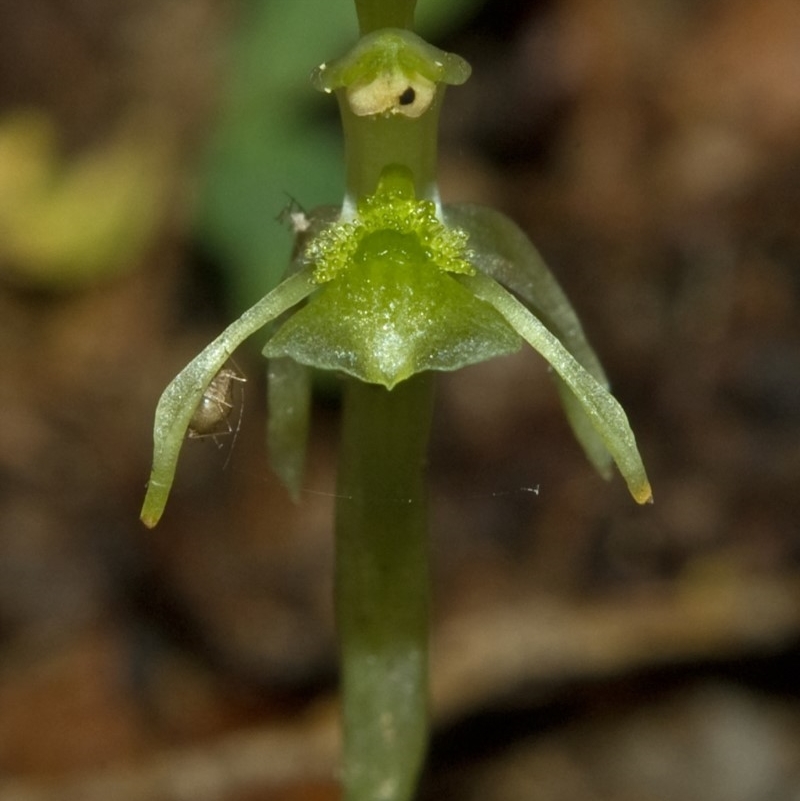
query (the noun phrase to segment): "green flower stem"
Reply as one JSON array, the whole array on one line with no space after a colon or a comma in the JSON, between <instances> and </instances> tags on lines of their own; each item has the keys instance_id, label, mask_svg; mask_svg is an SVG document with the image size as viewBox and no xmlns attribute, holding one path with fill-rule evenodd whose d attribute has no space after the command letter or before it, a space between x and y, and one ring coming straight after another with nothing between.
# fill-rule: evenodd
<instances>
[{"instance_id":1,"label":"green flower stem","mask_svg":"<svg viewBox=\"0 0 800 801\"><path fill-rule=\"evenodd\" d=\"M342 709L344 737L343 801L407 801L413 794L427 745L428 630L429 578L426 504L424 472L433 401L433 380L430 373L420 373L391 390L347 378L344 399L336 516L336 609L341 658Z\"/></svg>"},{"instance_id":2,"label":"green flower stem","mask_svg":"<svg viewBox=\"0 0 800 801\"><path fill-rule=\"evenodd\" d=\"M423 118L411 119L401 116L379 116L367 119L355 115L345 102L340 102L342 123L344 131L347 197L355 201L376 191L381 174L386 166L392 164L408 167L414 179L417 200L438 200L436 181L438 120L443 93L441 89Z\"/></svg>"},{"instance_id":3,"label":"green flower stem","mask_svg":"<svg viewBox=\"0 0 800 801\"><path fill-rule=\"evenodd\" d=\"M417 0L355 0L356 8L359 22L360 34L363 36L376 30L389 27L412 29L413 25L414 12Z\"/></svg>"}]
</instances>

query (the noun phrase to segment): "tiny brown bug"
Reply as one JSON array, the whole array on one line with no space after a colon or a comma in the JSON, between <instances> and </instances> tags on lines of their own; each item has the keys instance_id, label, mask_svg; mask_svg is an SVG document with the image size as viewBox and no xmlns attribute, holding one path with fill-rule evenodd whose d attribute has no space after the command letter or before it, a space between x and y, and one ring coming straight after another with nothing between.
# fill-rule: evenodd
<instances>
[{"instance_id":1,"label":"tiny brown bug","mask_svg":"<svg viewBox=\"0 0 800 801\"><path fill-rule=\"evenodd\" d=\"M189 438L200 438L208 436L214 437L219 434L231 433L233 430L228 419L234 406L233 391L234 381L245 383L247 379L232 368L222 368L214 377L209 384L195 410L189 424L188 433ZM241 411L237 430L241 421Z\"/></svg>"}]
</instances>

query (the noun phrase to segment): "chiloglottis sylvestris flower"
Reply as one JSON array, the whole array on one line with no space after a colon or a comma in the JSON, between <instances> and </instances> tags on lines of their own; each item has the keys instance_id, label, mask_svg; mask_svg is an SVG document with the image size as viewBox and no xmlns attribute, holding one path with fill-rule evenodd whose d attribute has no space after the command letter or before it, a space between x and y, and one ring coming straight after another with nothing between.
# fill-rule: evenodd
<instances>
[{"instance_id":1,"label":"chiloglottis sylvestris flower","mask_svg":"<svg viewBox=\"0 0 800 801\"><path fill-rule=\"evenodd\" d=\"M348 154L348 188L340 210L311 212L307 230L283 282L232 324L177 375L164 392L156 410L154 463L141 518L149 527L157 524L166 503L182 443L194 412L209 384L241 342L264 326L275 324L263 352L270 360L270 439L274 464L291 491L297 492L301 478L311 369L335 370L390 389L421 370L447 371L516 351L525 342L542 355L552 368L568 420L592 464L607 478L615 462L637 503L653 500L649 483L625 412L609 391L607 379L567 297L525 234L509 219L493 209L467 204L441 205L435 183L426 178L426 148L433 148L443 85L464 82L470 71L465 61L430 46L410 32L391 29L368 35L341 61L319 68L313 78L319 89L337 92L350 148L368 144L379 128L386 143L382 158L351 166ZM408 148L409 135L421 138L413 154Z\"/></svg>"}]
</instances>

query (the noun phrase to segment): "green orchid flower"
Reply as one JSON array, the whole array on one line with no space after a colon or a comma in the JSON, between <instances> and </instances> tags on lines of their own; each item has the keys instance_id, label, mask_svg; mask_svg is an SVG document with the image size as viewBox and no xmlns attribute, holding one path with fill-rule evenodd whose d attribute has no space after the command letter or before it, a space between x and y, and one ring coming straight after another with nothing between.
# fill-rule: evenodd
<instances>
[{"instance_id":1,"label":"green orchid flower","mask_svg":"<svg viewBox=\"0 0 800 801\"><path fill-rule=\"evenodd\" d=\"M310 383L304 371L282 362L286 357L305 367L339 371L388 389L425 370L452 370L517 350L523 339L546 359L555 372L568 419L592 463L607 477L613 460L639 504L651 500L651 490L625 412L611 394L601 365L587 342L575 312L557 282L523 232L500 212L472 205L441 206L434 183L415 179L429 170L414 170L421 149L409 149L409 130L424 141L435 131L443 84L463 81L469 71L463 60L432 47L407 30L389 30L365 36L344 60L315 71L315 84L339 95L349 146L371 154L375 149L363 143L376 137L397 147L383 147L380 170L368 160L350 158L359 165L348 172L348 194L337 218L326 223L327 209L312 219L316 226L293 262L288 278L223 332L177 376L164 393L156 411L154 464L141 519L151 527L162 515L189 422L208 385L243 340L293 308L298 307L276 330L263 350L267 358L281 360L272 373L283 386L271 396L273 461L293 492L299 488L306 427L295 411L309 408ZM357 187L375 185L370 194L359 193Z\"/></svg>"},{"instance_id":2,"label":"green orchid flower","mask_svg":"<svg viewBox=\"0 0 800 801\"><path fill-rule=\"evenodd\" d=\"M273 466L294 496L301 488L313 370L330 370L345 377L336 520L336 607L342 666L345 800L350 801L404 801L412 795L427 739L427 689L428 583L424 467L432 401L431 375L511 353L528 344L550 364L568 420L592 464L607 478L615 463L637 503L652 500L650 485L624 410L610 393L606 376L559 284L523 231L498 211L469 204L443 205L435 181L438 119L446 86L464 83L471 70L463 59L435 48L410 32L413 0L389 4L375 0L356 0L363 36L356 46L340 60L320 66L311 77L316 87L337 97L345 135L346 191L341 207L317 209L302 220L293 259L283 281L203 350L167 387L156 409L154 462L141 518L154 527L164 511L181 447L195 412L218 373L245 338L268 326L264 355L269 359L269 447Z\"/></svg>"}]
</instances>

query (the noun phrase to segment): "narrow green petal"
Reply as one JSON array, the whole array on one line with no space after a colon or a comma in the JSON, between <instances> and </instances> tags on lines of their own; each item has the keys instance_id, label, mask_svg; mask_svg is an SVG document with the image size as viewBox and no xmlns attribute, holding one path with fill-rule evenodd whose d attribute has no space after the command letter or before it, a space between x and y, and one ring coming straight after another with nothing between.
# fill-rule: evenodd
<instances>
[{"instance_id":1,"label":"narrow green petal","mask_svg":"<svg viewBox=\"0 0 800 801\"><path fill-rule=\"evenodd\" d=\"M525 340L544 357L572 392L612 456L627 484L631 494L639 504L652 501L652 491L625 412L605 387L580 365L554 334L519 301L492 278L479 274L474 276L457 276L458 280L478 297L493 306L517 332Z\"/></svg>"},{"instance_id":2,"label":"narrow green petal","mask_svg":"<svg viewBox=\"0 0 800 801\"><path fill-rule=\"evenodd\" d=\"M272 468L287 488L294 501L299 497L304 469L309 423L311 400L311 369L289 358L269 359L267 391L268 395L268 419L267 440Z\"/></svg>"},{"instance_id":3,"label":"narrow green petal","mask_svg":"<svg viewBox=\"0 0 800 801\"><path fill-rule=\"evenodd\" d=\"M602 383L607 384L607 380L597 355L587 341L577 314L557 280L527 235L515 222L494 209L471 204L447 205L443 211L447 225L462 229L469 234L468 244L472 254L471 260L478 269L496 280L521 297L540 319L562 342L583 367Z\"/></svg>"},{"instance_id":4,"label":"narrow green petal","mask_svg":"<svg viewBox=\"0 0 800 801\"><path fill-rule=\"evenodd\" d=\"M240 344L250 335L308 296L316 287L312 280L312 269L308 267L288 278L227 328L180 372L166 388L157 405L154 428L154 458L146 497L141 512L141 520L149 527L155 526L163 513L173 480L180 450L192 416L210 382Z\"/></svg>"},{"instance_id":5,"label":"narrow green petal","mask_svg":"<svg viewBox=\"0 0 800 801\"><path fill-rule=\"evenodd\" d=\"M607 389L608 381L599 359L586 338L577 315L562 288L525 232L509 218L494 209L471 204L445 206L444 215L447 223L468 232L473 265L514 292L559 339L580 364ZM612 458L591 422L562 379L556 374L555 378L568 420L576 437L593 465L606 479L611 477Z\"/></svg>"}]
</instances>

